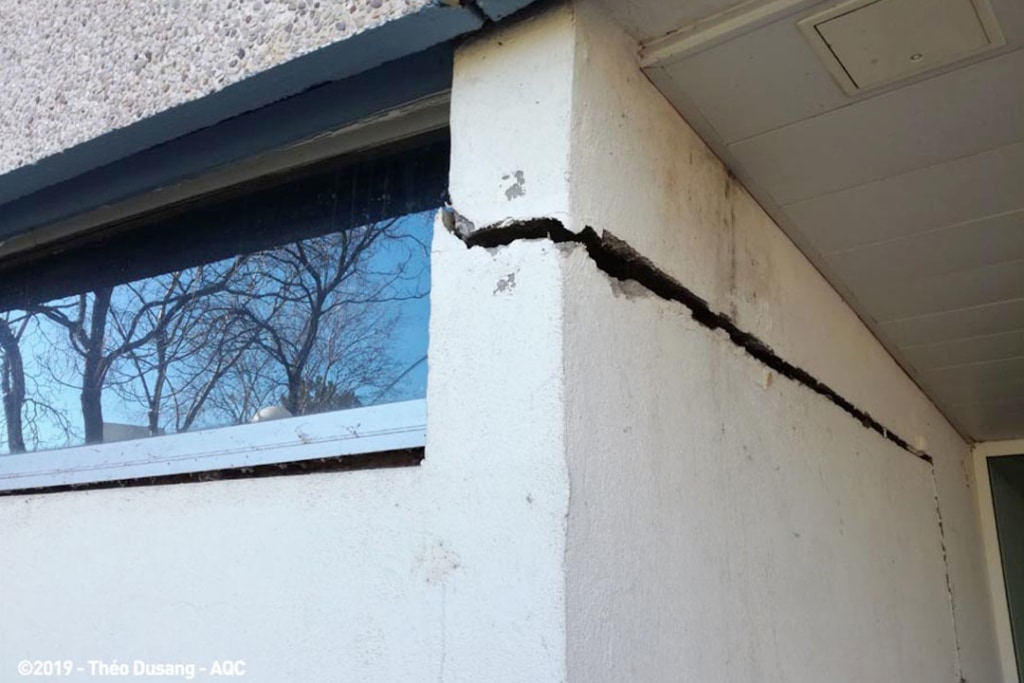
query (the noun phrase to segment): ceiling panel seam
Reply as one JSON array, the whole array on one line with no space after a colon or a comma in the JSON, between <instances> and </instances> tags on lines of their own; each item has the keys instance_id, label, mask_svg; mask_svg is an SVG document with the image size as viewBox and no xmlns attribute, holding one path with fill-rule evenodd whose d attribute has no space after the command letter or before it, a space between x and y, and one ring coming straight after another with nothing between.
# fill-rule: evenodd
<instances>
[{"instance_id":1,"label":"ceiling panel seam","mask_svg":"<svg viewBox=\"0 0 1024 683\"><path fill-rule=\"evenodd\" d=\"M922 231L898 236L893 238L874 241L852 247L848 247L827 252L822 252L822 256L838 256L897 243L903 241L909 241L945 231L949 231L985 221L1017 215L1024 217L1024 208L1020 208L989 214L979 217L927 229Z\"/></svg>"},{"instance_id":2,"label":"ceiling panel seam","mask_svg":"<svg viewBox=\"0 0 1024 683\"><path fill-rule=\"evenodd\" d=\"M1005 150L1024 145L1024 138L1014 140L996 147L986 149L910 170L848 186L839 189L779 205L784 209L870 186L916 174L931 169L935 169L994 153L1001 150ZM1019 210L1015 209L1010 212Z\"/></svg>"}]
</instances>

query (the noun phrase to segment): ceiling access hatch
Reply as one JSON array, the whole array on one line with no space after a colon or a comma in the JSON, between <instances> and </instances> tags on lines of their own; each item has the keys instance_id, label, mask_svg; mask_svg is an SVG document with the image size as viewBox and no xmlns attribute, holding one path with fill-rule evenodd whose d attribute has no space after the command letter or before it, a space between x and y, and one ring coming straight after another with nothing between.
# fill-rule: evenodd
<instances>
[{"instance_id":1,"label":"ceiling access hatch","mask_svg":"<svg viewBox=\"0 0 1024 683\"><path fill-rule=\"evenodd\" d=\"M846 92L852 95L961 60L1003 45L1005 41L988 0L850 0L798 21L798 25L834 77Z\"/></svg>"}]
</instances>

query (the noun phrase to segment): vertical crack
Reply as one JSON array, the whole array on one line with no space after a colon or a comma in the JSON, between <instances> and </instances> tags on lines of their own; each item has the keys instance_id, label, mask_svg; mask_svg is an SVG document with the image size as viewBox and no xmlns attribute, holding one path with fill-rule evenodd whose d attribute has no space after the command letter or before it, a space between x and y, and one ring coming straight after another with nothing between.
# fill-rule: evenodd
<instances>
[{"instance_id":1,"label":"vertical crack","mask_svg":"<svg viewBox=\"0 0 1024 683\"><path fill-rule=\"evenodd\" d=\"M939 498L937 477L934 463L931 463L931 470L936 517L937 521L942 560L948 598L955 657L954 662L954 674L959 683L967 683L962 671L961 654L955 609L952 581L949 568L948 553L944 524Z\"/></svg>"}]
</instances>

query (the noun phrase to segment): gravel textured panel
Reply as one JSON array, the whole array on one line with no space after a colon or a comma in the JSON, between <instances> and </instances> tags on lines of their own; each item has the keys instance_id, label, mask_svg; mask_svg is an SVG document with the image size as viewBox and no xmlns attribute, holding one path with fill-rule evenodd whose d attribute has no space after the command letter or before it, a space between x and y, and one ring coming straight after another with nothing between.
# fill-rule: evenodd
<instances>
[{"instance_id":1,"label":"gravel textured panel","mask_svg":"<svg viewBox=\"0 0 1024 683\"><path fill-rule=\"evenodd\" d=\"M176 105L207 95L235 82L316 49L423 8L431 0L54 0L0 0L0 175Z\"/></svg>"}]
</instances>

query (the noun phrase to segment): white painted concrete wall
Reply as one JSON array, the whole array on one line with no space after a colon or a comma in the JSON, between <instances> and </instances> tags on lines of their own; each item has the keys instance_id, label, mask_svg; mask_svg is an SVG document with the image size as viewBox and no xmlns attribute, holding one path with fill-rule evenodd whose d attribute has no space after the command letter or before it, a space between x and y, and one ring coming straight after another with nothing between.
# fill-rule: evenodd
<instances>
[{"instance_id":1,"label":"white painted concrete wall","mask_svg":"<svg viewBox=\"0 0 1024 683\"><path fill-rule=\"evenodd\" d=\"M970 683L998 680L991 611L974 497L970 448L827 283L742 187L730 180L724 167L642 74L635 63L636 46L585 1L578 5L572 128L572 223L575 230L587 225L615 234L769 345L785 359L813 374L887 427L934 456L936 486L941 507L963 675Z\"/></svg>"},{"instance_id":2,"label":"white painted concrete wall","mask_svg":"<svg viewBox=\"0 0 1024 683\"><path fill-rule=\"evenodd\" d=\"M471 250L439 227L434 241L427 456L420 467L142 488L0 498L0 680L17 680L13 668L20 659L107 659L207 663L222 658L247 661L247 681L275 683L282 681L562 681L565 667L564 546L568 496L561 386L562 306L560 259L548 244L521 244L494 254ZM495 287L514 273L514 286Z\"/></svg>"},{"instance_id":3,"label":"white painted concrete wall","mask_svg":"<svg viewBox=\"0 0 1024 683\"><path fill-rule=\"evenodd\" d=\"M637 287L623 287L600 272L582 252L571 254L566 283L566 377L571 499L567 556L568 660L570 682L634 681L769 682L957 681L954 642L930 466L863 427L838 408L795 382L776 376L716 334L696 324L681 305L660 299Z\"/></svg>"},{"instance_id":4,"label":"white painted concrete wall","mask_svg":"<svg viewBox=\"0 0 1024 683\"><path fill-rule=\"evenodd\" d=\"M579 1L477 39L462 50L453 100L454 168L477 173L471 192L452 184L456 207L479 225L546 216L562 219L571 230L608 230L737 322L935 459L934 471L802 389L751 394L738 379L749 359L728 354L724 339L661 349L679 328L659 306L634 314L620 300L595 299L603 281L569 277L566 286L566 389L572 488L568 563L570 678L589 681L603 669L613 681L632 663L654 676L681 671L710 676L723 660L722 679L813 680L878 675L884 680L999 681L969 461L970 449L836 294L638 70L633 44L586 2ZM763 481L734 459L744 446L762 449L761 457L788 472L781 481ZM795 519L808 522L814 542L806 545L784 535ZM721 497L724 509L706 511L682 494ZM832 506L851 512L857 530L841 534ZM778 586L798 587L814 573L807 595L779 594ZM630 440L611 433L608 423L640 431ZM702 553L712 553L710 569L692 568ZM898 647L926 651L928 665ZM854 665L849 649L876 660ZM509 192L517 171L526 193ZM682 651L692 655L688 668L677 669ZM677 378L689 366L714 369ZM660 404L664 394L674 399L678 413ZM781 511L789 505L801 506L794 520ZM862 582L843 590L853 569ZM710 622L704 619L715 604L724 607ZM571 72L572 92L565 94L564 73ZM879 555L900 571L883 571ZM940 536L936 495L946 534ZM947 567L956 631L946 586ZM725 381L734 398L714 386ZM687 611L687 595L700 602ZM611 650L624 658L612 666ZM894 634L914 632L913 642ZM689 573L671 572L681 562Z\"/></svg>"},{"instance_id":5,"label":"white painted concrete wall","mask_svg":"<svg viewBox=\"0 0 1024 683\"><path fill-rule=\"evenodd\" d=\"M452 158L450 193L458 210L478 226L495 225L508 221L547 217L569 222L571 125L573 88L574 42L566 32L571 16L564 7L556 7L464 43L457 54L451 104Z\"/></svg>"}]
</instances>

